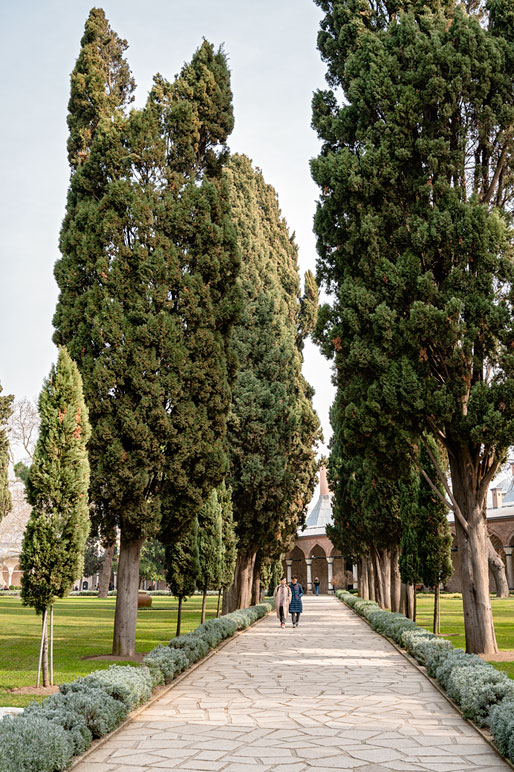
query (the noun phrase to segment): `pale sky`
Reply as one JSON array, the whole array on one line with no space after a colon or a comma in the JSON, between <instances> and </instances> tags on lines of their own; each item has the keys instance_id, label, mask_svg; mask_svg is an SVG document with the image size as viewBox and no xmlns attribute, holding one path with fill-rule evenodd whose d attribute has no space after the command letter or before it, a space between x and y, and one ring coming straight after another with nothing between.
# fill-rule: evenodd
<instances>
[{"instance_id":1,"label":"pale sky","mask_svg":"<svg viewBox=\"0 0 514 772\"><path fill-rule=\"evenodd\" d=\"M93 4L81 0L2 0L0 7L0 64L1 68L0 175L0 381L4 392L36 399L57 353L51 339L57 291L52 268L58 257L58 234L64 213L69 174L66 153L69 76L78 55L84 23ZM236 125L229 142L232 151L247 154L277 191L282 211L299 244L300 271L315 270L316 256L312 222L318 191L310 176L308 160L318 153L318 141L310 125L312 92L324 86L324 67L315 46L321 11L311 0L109 0L100 4L115 31L129 42L127 57L137 85L135 106L143 104L156 72L171 80L205 37L216 46L223 43L231 69ZM330 435L328 412L334 393L330 365L310 342L306 344L304 374L316 391L314 402L327 441Z\"/></svg>"}]
</instances>

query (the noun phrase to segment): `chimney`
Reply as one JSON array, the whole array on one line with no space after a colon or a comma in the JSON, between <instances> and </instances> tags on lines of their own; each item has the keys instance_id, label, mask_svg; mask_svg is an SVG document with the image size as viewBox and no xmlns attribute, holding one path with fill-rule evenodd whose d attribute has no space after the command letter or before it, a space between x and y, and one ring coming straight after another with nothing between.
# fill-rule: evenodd
<instances>
[{"instance_id":1,"label":"chimney","mask_svg":"<svg viewBox=\"0 0 514 772\"><path fill-rule=\"evenodd\" d=\"M320 469L320 496L328 496L330 493L328 485L326 469L323 465Z\"/></svg>"},{"instance_id":2,"label":"chimney","mask_svg":"<svg viewBox=\"0 0 514 772\"><path fill-rule=\"evenodd\" d=\"M495 488L491 490L492 496L492 508L502 508L503 498L503 492L501 488Z\"/></svg>"}]
</instances>

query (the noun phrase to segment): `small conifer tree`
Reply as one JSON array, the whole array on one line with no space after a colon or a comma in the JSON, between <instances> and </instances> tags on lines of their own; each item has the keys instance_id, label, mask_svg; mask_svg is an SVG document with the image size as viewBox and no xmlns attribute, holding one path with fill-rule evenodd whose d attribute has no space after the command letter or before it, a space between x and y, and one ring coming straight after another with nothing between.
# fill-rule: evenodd
<instances>
[{"instance_id":1,"label":"small conifer tree","mask_svg":"<svg viewBox=\"0 0 514 772\"><path fill-rule=\"evenodd\" d=\"M88 506L89 464L86 446L90 435L88 413L84 401L80 374L66 349L61 348L56 367L52 366L49 378L43 386L38 405L41 421L40 433L29 474L27 488L27 498L32 507L32 513L25 531L19 565L23 571L21 596L23 604L33 607L37 614L43 614L42 650L43 658L43 682L45 686L52 683L52 659L50 655L50 680L48 675L47 615L56 598L63 598L70 590L82 571L84 552L90 524Z\"/></svg>"},{"instance_id":2,"label":"small conifer tree","mask_svg":"<svg viewBox=\"0 0 514 772\"><path fill-rule=\"evenodd\" d=\"M176 636L180 636L181 624L182 601L196 591L200 567L198 545L198 522L195 517L191 529L178 540L171 544L166 545L165 553L166 571L166 576L172 595L178 598L178 606Z\"/></svg>"},{"instance_id":3,"label":"small conifer tree","mask_svg":"<svg viewBox=\"0 0 514 772\"><path fill-rule=\"evenodd\" d=\"M222 510L216 489L214 489L198 514L198 541L199 563L198 586L203 594L201 616L201 624L205 621L207 589L218 588L221 579L222 559Z\"/></svg>"}]
</instances>

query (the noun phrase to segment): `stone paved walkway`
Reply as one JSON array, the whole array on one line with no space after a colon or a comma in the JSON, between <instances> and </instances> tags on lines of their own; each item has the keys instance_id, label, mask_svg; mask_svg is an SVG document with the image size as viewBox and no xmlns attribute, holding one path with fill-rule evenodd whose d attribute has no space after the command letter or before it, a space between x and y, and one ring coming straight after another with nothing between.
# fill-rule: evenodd
<instances>
[{"instance_id":1,"label":"stone paved walkway","mask_svg":"<svg viewBox=\"0 0 514 772\"><path fill-rule=\"evenodd\" d=\"M510 769L471 726L462 719L430 682L388 643L334 597L304 598L304 611L298 629L280 628L273 614L233 640L76 766L73 772L211 772L285 772L357 770L361 772L420 771L500 772Z\"/></svg>"}]
</instances>

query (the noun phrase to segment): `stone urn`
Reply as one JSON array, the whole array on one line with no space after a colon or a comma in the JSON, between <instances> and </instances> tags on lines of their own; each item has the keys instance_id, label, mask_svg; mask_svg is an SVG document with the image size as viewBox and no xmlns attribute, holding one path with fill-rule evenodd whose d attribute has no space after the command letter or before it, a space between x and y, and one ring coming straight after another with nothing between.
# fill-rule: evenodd
<instances>
[{"instance_id":1,"label":"stone urn","mask_svg":"<svg viewBox=\"0 0 514 772\"><path fill-rule=\"evenodd\" d=\"M138 601L137 608L150 608L152 605L152 597L148 593L144 591L140 591L138 594Z\"/></svg>"}]
</instances>

